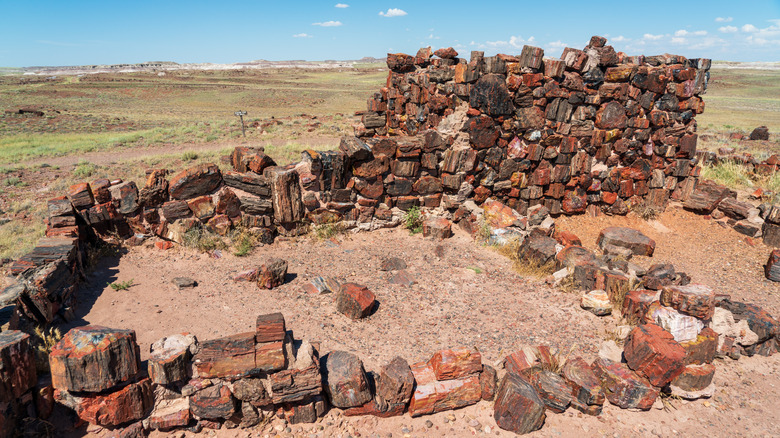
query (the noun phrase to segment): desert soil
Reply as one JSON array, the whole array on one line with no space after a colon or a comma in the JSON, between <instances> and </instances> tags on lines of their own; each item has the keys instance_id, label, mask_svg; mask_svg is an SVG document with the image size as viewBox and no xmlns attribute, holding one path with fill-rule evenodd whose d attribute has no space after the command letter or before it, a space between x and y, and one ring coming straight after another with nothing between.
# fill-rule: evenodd
<instances>
[{"instance_id":1,"label":"desert soil","mask_svg":"<svg viewBox=\"0 0 780 438\"><path fill-rule=\"evenodd\" d=\"M438 242L397 229L357 234L341 234L327 241L305 237L278 240L275 244L256 248L249 256L239 258L223 250L220 258L181 247L162 252L150 244L130 249L119 257L104 259L80 289L79 319L70 326L89 323L136 330L143 358L147 358L150 344L163 336L187 331L204 340L253 330L256 315L281 311L296 338L318 343L320 351L345 350L359 355L368 370L376 370L397 354L412 362L428 360L436 350L461 346L478 347L485 363L492 364L523 345L551 345L565 352L573 349L589 361L595 359L599 345L620 322L614 317L597 317L579 308L579 294L554 290L539 279L522 277L513 270L510 261L489 247L480 246L460 230L448 241ZM548 413L545 427L529 436L776 436L780 427L776 410L780 400L780 356L717 360L716 394L712 399L690 402L674 399L666 410L660 400L650 412L631 412L607 404L599 417L586 416L570 408L563 414ZM780 314L780 287L764 279L761 267L771 250L711 221L673 207L650 223L635 217L558 218L557 227L576 233L591 250L600 229L614 224L639 228L658 243L654 257L634 260L645 267L655 263L670 262L697 282L704 283L736 299L759 304L776 317ZM413 419L407 415L384 420L371 417L347 418L334 409L316 425L287 425L276 419L264 429L215 431L217 436L361 436L368 437L514 435L496 427L490 403L483 402L467 408ZM335 311L334 295L308 295L301 286L320 275L363 284L374 291L380 304L376 312L364 321L352 321ZM238 272L256 267L271 256L289 261L288 283L272 290L260 290L253 284L231 280ZM417 282L410 287L387 282L394 273L379 271L380 261L388 256L405 259L408 273ZM191 277L198 282L197 288L178 290L172 283L173 277ZM132 280L133 286L124 291L114 291L109 283ZM105 431L90 428L89 435L105 435Z\"/></svg>"}]
</instances>

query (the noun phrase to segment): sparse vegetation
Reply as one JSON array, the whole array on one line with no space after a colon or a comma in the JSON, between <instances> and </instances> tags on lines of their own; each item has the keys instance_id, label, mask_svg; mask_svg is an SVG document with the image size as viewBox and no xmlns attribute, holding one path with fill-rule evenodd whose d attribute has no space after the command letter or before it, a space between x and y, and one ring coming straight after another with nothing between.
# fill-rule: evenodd
<instances>
[{"instance_id":1,"label":"sparse vegetation","mask_svg":"<svg viewBox=\"0 0 780 438\"><path fill-rule=\"evenodd\" d=\"M411 234L417 234L422 232L422 227L424 220L422 213L419 207L413 205L406 213L404 220L404 227L409 230Z\"/></svg>"},{"instance_id":2,"label":"sparse vegetation","mask_svg":"<svg viewBox=\"0 0 780 438\"><path fill-rule=\"evenodd\" d=\"M191 161L195 160L199 157L197 153L193 151L186 151L182 156L182 160L185 161Z\"/></svg>"},{"instance_id":3,"label":"sparse vegetation","mask_svg":"<svg viewBox=\"0 0 780 438\"><path fill-rule=\"evenodd\" d=\"M311 228L313 235L316 239L321 240L329 239L333 237L346 231L346 227L342 221L338 221L336 222L329 223L318 225L313 225Z\"/></svg>"},{"instance_id":4,"label":"sparse vegetation","mask_svg":"<svg viewBox=\"0 0 780 438\"><path fill-rule=\"evenodd\" d=\"M234 249L233 254L238 257L243 257L249 255L254 247L257 243L256 237L246 229L241 227L233 231L231 238Z\"/></svg>"},{"instance_id":5,"label":"sparse vegetation","mask_svg":"<svg viewBox=\"0 0 780 438\"><path fill-rule=\"evenodd\" d=\"M89 162L82 160L75 166L72 173L74 177L79 178L86 178L90 177L94 174L96 170L96 166Z\"/></svg>"},{"instance_id":6,"label":"sparse vegetation","mask_svg":"<svg viewBox=\"0 0 780 438\"><path fill-rule=\"evenodd\" d=\"M130 279L130 280L118 282L111 283L109 286L114 290L117 291L122 291L129 290L130 287L133 286L133 279Z\"/></svg>"},{"instance_id":7,"label":"sparse vegetation","mask_svg":"<svg viewBox=\"0 0 780 438\"><path fill-rule=\"evenodd\" d=\"M203 252L212 251L218 249L224 249L228 246L220 236L202 227L195 227L184 233L182 237L182 244L186 247L193 248Z\"/></svg>"},{"instance_id":8,"label":"sparse vegetation","mask_svg":"<svg viewBox=\"0 0 780 438\"><path fill-rule=\"evenodd\" d=\"M53 327L45 328L42 326L36 326L33 331L36 339L36 367L39 373L43 373L44 374L49 372L49 355L54 345L61 340L62 334L59 328Z\"/></svg>"}]
</instances>

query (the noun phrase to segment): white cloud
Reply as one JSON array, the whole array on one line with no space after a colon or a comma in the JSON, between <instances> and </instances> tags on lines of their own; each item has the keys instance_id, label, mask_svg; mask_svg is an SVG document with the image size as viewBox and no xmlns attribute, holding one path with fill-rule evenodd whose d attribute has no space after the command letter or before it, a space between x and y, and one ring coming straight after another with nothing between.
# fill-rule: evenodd
<instances>
[{"instance_id":1,"label":"white cloud","mask_svg":"<svg viewBox=\"0 0 780 438\"><path fill-rule=\"evenodd\" d=\"M435 39L437 40L441 38L437 36L436 36L432 33L430 33L430 35L426 38L431 39Z\"/></svg>"},{"instance_id":2,"label":"white cloud","mask_svg":"<svg viewBox=\"0 0 780 438\"><path fill-rule=\"evenodd\" d=\"M708 32L703 30L690 32L689 31L680 29L682 30L675 31L674 36L678 37L691 36L706 36Z\"/></svg>"},{"instance_id":3,"label":"white cloud","mask_svg":"<svg viewBox=\"0 0 780 438\"><path fill-rule=\"evenodd\" d=\"M334 6L337 8L347 8L350 6L348 5L349 4L339 3Z\"/></svg>"},{"instance_id":4,"label":"white cloud","mask_svg":"<svg viewBox=\"0 0 780 438\"><path fill-rule=\"evenodd\" d=\"M738 28L734 26L725 26L718 28L718 30L723 33L734 33L738 31Z\"/></svg>"},{"instance_id":5,"label":"white cloud","mask_svg":"<svg viewBox=\"0 0 780 438\"><path fill-rule=\"evenodd\" d=\"M733 21L733 17L717 17L715 20L715 22L727 23Z\"/></svg>"},{"instance_id":6,"label":"white cloud","mask_svg":"<svg viewBox=\"0 0 780 438\"><path fill-rule=\"evenodd\" d=\"M747 24L741 27L742 32L746 32L751 33L757 32L759 29L755 26L751 24Z\"/></svg>"},{"instance_id":7,"label":"white cloud","mask_svg":"<svg viewBox=\"0 0 780 438\"><path fill-rule=\"evenodd\" d=\"M294 33L293 38L310 38L313 36L305 33L298 33L300 34L295 34Z\"/></svg>"},{"instance_id":8,"label":"white cloud","mask_svg":"<svg viewBox=\"0 0 780 438\"><path fill-rule=\"evenodd\" d=\"M619 35L611 40L613 42L621 42L626 41L626 39L623 35Z\"/></svg>"},{"instance_id":9,"label":"white cloud","mask_svg":"<svg viewBox=\"0 0 780 438\"><path fill-rule=\"evenodd\" d=\"M389 8L386 12L380 11L379 14L381 16L390 18L391 17L398 17L407 15L407 12L401 9L395 8Z\"/></svg>"},{"instance_id":10,"label":"white cloud","mask_svg":"<svg viewBox=\"0 0 780 438\"><path fill-rule=\"evenodd\" d=\"M324 27L335 27L342 26L343 23L339 21L327 21L325 22L320 22L312 23L312 25Z\"/></svg>"},{"instance_id":11,"label":"white cloud","mask_svg":"<svg viewBox=\"0 0 780 438\"><path fill-rule=\"evenodd\" d=\"M676 44L686 44L687 42L686 38L680 37L674 37L671 39L671 43Z\"/></svg>"},{"instance_id":12,"label":"white cloud","mask_svg":"<svg viewBox=\"0 0 780 438\"><path fill-rule=\"evenodd\" d=\"M651 41L659 40L664 37L662 36L664 35L655 35L647 33L643 35L643 39L648 40L653 40Z\"/></svg>"},{"instance_id":13,"label":"white cloud","mask_svg":"<svg viewBox=\"0 0 780 438\"><path fill-rule=\"evenodd\" d=\"M550 42L545 45L545 48L552 49L552 50L556 49L560 49L564 48L568 46L567 44L559 40L551 42Z\"/></svg>"}]
</instances>

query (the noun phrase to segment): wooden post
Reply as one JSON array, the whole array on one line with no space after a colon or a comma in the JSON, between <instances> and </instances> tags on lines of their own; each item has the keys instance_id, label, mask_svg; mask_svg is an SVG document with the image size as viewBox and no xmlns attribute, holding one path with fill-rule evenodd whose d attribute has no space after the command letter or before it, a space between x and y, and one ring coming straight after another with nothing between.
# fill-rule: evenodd
<instances>
[{"instance_id":1,"label":"wooden post","mask_svg":"<svg viewBox=\"0 0 780 438\"><path fill-rule=\"evenodd\" d=\"M244 123L243 118L244 115L248 115L246 111L236 111L234 114L240 118L242 131L243 136L246 137L245 132L245 127Z\"/></svg>"}]
</instances>

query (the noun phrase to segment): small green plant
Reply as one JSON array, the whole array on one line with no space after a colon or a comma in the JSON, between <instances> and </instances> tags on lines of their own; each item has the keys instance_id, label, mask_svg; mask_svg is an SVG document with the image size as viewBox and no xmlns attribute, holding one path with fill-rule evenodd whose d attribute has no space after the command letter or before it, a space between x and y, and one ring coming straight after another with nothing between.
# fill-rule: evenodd
<instances>
[{"instance_id":1,"label":"small green plant","mask_svg":"<svg viewBox=\"0 0 780 438\"><path fill-rule=\"evenodd\" d=\"M192 151L186 151L182 156L182 160L185 161L193 161L199 158L199 156L196 152Z\"/></svg>"},{"instance_id":2,"label":"small green plant","mask_svg":"<svg viewBox=\"0 0 780 438\"><path fill-rule=\"evenodd\" d=\"M92 176L95 172L97 168L93 163L81 160L75 167L72 173L72 175L78 178L84 178Z\"/></svg>"},{"instance_id":3,"label":"small green plant","mask_svg":"<svg viewBox=\"0 0 780 438\"><path fill-rule=\"evenodd\" d=\"M133 287L133 279L129 279L131 280L120 282L115 282L110 284L110 287L116 291L123 291L128 290L132 285Z\"/></svg>"},{"instance_id":4,"label":"small green plant","mask_svg":"<svg viewBox=\"0 0 780 438\"><path fill-rule=\"evenodd\" d=\"M466 268L473 271L477 274L481 274L484 272L481 268L473 266L469 266Z\"/></svg>"},{"instance_id":5,"label":"small green plant","mask_svg":"<svg viewBox=\"0 0 780 438\"><path fill-rule=\"evenodd\" d=\"M7 186L21 187L26 186L25 182L20 179L22 178L15 176L11 176L13 177L6 178L4 181L4 185Z\"/></svg>"},{"instance_id":6,"label":"small green plant","mask_svg":"<svg viewBox=\"0 0 780 438\"><path fill-rule=\"evenodd\" d=\"M418 206L412 206L407 212L405 216L404 223L405 228L409 230L411 234L417 234L422 232L422 227L424 220L421 211Z\"/></svg>"},{"instance_id":7,"label":"small green plant","mask_svg":"<svg viewBox=\"0 0 780 438\"><path fill-rule=\"evenodd\" d=\"M54 345L62 339L62 333L57 327L50 327L47 329L42 326L38 326L34 328L33 333L37 339L36 352L36 366L39 372L48 373L49 371L49 355Z\"/></svg>"}]
</instances>

